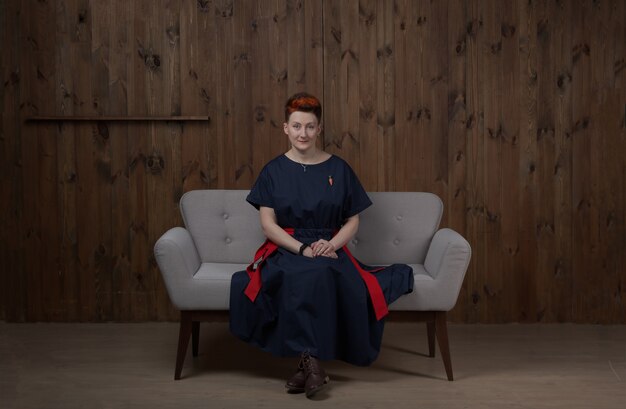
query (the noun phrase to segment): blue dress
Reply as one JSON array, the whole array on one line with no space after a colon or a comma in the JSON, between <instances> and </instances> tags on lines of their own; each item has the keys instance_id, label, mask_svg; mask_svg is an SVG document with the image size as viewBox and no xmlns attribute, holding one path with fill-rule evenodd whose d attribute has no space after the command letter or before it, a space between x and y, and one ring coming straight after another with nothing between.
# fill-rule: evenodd
<instances>
[{"instance_id":1,"label":"blue dress","mask_svg":"<svg viewBox=\"0 0 626 409\"><path fill-rule=\"evenodd\" d=\"M308 258L279 247L265 262L261 269L262 288L253 302L243 293L250 280L246 271L237 272L232 276L230 299L230 330L237 337L277 356L297 356L306 351L322 360L338 359L356 365L370 365L377 357L380 349L385 319L377 320L364 282L355 266L343 249L337 251L337 260L326 257ZM284 228L294 228L294 238L302 242L311 243L321 238L330 240L346 219L361 212L372 204L354 172L346 162L335 155L322 163L304 166L281 154L268 163L262 170L246 200L258 209L261 206L273 208L279 225ZM403 264L394 264L374 273L388 305L404 294L413 291L413 275L411 267Z\"/></svg>"}]
</instances>

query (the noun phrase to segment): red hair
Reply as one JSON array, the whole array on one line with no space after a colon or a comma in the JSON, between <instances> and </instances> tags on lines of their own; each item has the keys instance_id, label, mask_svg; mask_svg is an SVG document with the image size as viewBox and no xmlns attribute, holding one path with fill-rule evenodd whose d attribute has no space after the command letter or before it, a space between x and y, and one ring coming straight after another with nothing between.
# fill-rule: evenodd
<instances>
[{"instance_id":1,"label":"red hair","mask_svg":"<svg viewBox=\"0 0 626 409\"><path fill-rule=\"evenodd\" d=\"M298 93L290 97L287 101L285 105L285 121L289 122L288 121L291 114L296 111L313 113L315 115L319 122L321 122L322 110L321 104L319 100L314 96L307 93L301 92L303 93Z\"/></svg>"}]
</instances>

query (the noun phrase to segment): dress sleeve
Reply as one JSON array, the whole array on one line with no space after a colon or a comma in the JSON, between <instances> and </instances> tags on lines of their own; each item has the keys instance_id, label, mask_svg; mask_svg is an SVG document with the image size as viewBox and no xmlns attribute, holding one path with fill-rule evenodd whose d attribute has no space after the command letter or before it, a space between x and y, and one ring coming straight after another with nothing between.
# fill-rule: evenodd
<instances>
[{"instance_id":1,"label":"dress sleeve","mask_svg":"<svg viewBox=\"0 0 626 409\"><path fill-rule=\"evenodd\" d=\"M361 184L357 176L351 168L347 166L348 179L346 196L344 203L343 214L344 220L361 212L373 204L371 201L365 190Z\"/></svg>"},{"instance_id":2,"label":"dress sleeve","mask_svg":"<svg viewBox=\"0 0 626 409\"><path fill-rule=\"evenodd\" d=\"M261 172L246 199L246 200L258 210L262 206L272 208L274 208L273 198L272 196L273 188L272 181L265 166Z\"/></svg>"}]
</instances>

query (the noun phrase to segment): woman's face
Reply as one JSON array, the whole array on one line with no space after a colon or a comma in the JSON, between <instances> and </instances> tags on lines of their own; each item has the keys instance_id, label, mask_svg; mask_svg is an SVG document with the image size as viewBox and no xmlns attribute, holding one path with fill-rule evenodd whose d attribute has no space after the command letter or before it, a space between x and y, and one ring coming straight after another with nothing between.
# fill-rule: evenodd
<instances>
[{"instance_id":1,"label":"woman's face","mask_svg":"<svg viewBox=\"0 0 626 409\"><path fill-rule=\"evenodd\" d=\"M321 130L321 128L316 116L312 113L296 111L289 116L289 121L284 124L284 131L287 135L292 146L297 150L301 152L306 152L315 147L316 140Z\"/></svg>"}]
</instances>

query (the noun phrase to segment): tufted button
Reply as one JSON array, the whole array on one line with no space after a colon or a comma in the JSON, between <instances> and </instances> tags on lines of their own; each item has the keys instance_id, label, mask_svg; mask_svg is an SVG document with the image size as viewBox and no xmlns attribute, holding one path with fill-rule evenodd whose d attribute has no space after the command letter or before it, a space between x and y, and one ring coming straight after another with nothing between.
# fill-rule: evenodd
<instances>
[{"instance_id":1,"label":"tufted button","mask_svg":"<svg viewBox=\"0 0 626 409\"><path fill-rule=\"evenodd\" d=\"M393 241L394 245L397 245L401 242L397 239L394 239Z\"/></svg>"},{"instance_id":2,"label":"tufted button","mask_svg":"<svg viewBox=\"0 0 626 409\"><path fill-rule=\"evenodd\" d=\"M401 221L403 217L401 215L397 215L396 218L398 221Z\"/></svg>"},{"instance_id":3,"label":"tufted button","mask_svg":"<svg viewBox=\"0 0 626 409\"><path fill-rule=\"evenodd\" d=\"M226 220L229 218L229 215L226 213L223 214L223 219Z\"/></svg>"},{"instance_id":4,"label":"tufted button","mask_svg":"<svg viewBox=\"0 0 626 409\"><path fill-rule=\"evenodd\" d=\"M352 242L353 245L357 245L359 241L357 240L359 239L353 239Z\"/></svg>"},{"instance_id":5,"label":"tufted button","mask_svg":"<svg viewBox=\"0 0 626 409\"><path fill-rule=\"evenodd\" d=\"M228 245L229 244L232 242L232 239L228 237L225 239L225 241Z\"/></svg>"}]
</instances>

